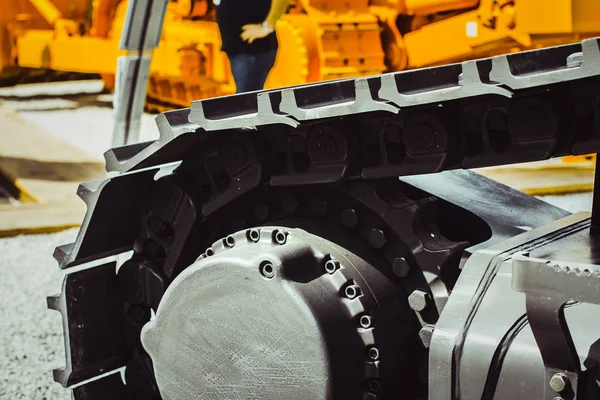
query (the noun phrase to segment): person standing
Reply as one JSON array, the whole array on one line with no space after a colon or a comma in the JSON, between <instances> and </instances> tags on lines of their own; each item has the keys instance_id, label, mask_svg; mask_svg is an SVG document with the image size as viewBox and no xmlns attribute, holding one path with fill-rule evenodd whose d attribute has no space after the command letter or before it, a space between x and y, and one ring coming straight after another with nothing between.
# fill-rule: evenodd
<instances>
[{"instance_id":1,"label":"person standing","mask_svg":"<svg viewBox=\"0 0 600 400\"><path fill-rule=\"evenodd\" d=\"M275 62L278 48L278 42L274 28L276 23L287 10L290 0L220 0L216 12L216 19L221 34L222 44L222 50L227 54L236 86L236 93L262 90L269 74Z\"/></svg>"}]
</instances>

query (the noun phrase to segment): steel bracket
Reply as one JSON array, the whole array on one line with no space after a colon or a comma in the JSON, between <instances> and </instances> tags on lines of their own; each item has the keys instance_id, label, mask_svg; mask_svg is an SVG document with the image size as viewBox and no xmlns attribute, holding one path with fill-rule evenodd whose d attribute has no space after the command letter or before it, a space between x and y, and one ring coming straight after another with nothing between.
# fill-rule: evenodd
<instances>
[{"instance_id":1,"label":"steel bracket","mask_svg":"<svg viewBox=\"0 0 600 400\"><path fill-rule=\"evenodd\" d=\"M564 315L564 308L573 301L596 304L600 304L600 266L586 264L559 262L533 258L522 255L518 255L513 258L513 289L526 294L526 306L527 316L534 336L540 350L545 367L546 380L549 384L546 390L545 399L550 400L560 398L571 400L577 398L577 387L581 372L581 364ZM552 385L553 379L564 379L563 384Z\"/></svg>"}]
</instances>

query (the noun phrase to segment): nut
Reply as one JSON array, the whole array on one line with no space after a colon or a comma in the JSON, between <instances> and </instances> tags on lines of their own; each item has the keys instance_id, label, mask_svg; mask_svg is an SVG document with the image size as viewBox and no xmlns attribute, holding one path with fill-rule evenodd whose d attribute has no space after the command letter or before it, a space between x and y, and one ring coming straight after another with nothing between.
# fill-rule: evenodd
<instances>
[{"instance_id":1,"label":"nut","mask_svg":"<svg viewBox=\"0 0 600 400\"><path fill-rule=\"evenodd\" d=\"M565 374L561 373L557 373L551 378L550 382L550 386L554 391L559 393L564 391L567 387L569 383L569 379Z\"/></svg>"},{"instance_id":2,"label":"nut","mask_svg":"<svg viewBox=\"0 0 600 400\"><path fill-rule=\"evenodd\" d=\"M360 295L360 289L358 285L350 285L346 287L344 291L345 296L349 299L353 299Z\"/></svg>"},{"instance_id":3,"label":"nut","mask_svg":"<svg viewBox=\"0 0 600 400\"><path fill-rule=\"evenodd\" d=\"M224 245L227 247L234 247L235 245L235 239L233 235L228 235L223 241Z\"/></svg>"},{"instance_id":4,"label":"nut","mask_svg":"<svg viewBox=\"0 0 600 400\"><path fill-rule=\"evenodd\" d=\"M416 290L411 293L408 299L410 308L416 311L423 311L428 304L430 299L430 295L426 292L421 290Z\"/></svg>"},{"instance_id":5,"label":"nut","mask_svg":"<svg viewBox=\"0 0 600 400\"><path fill-rule=\"evenodd\" d=\"M373 323L372 317L369 315L364 315L360 317L359 323L362 328L367 329L371 327Z\"/></svg>"},{"instance_id":6,"label":"nut","mask_svg":"<svg viewBox=\"0 0 600 400\"><path fill-rule=\"evenodd\" d=\"M276 243L282 245L286 243L287 239L288 233L282 230L275 230L274 233L273 238Z\"/></svg>"},{"instance_id":7,"label":"nut","mask_svg":"<svg viewBox=\"0 0 600 400\"><path fill-rule=\"evenodd\" d=\"M260 269L259 267L260 272L265 278L270 279L274 277L275 273L274 266L270 262L266 261L262 263L261 262Z\"/></svg>"},{"instance_id":8,"label":"nut","mask_svg":"<svg viewBox=\"0 0 600 400\"><path fill-rule=\"evenodd\" d=\"M260 234L259 230L255 229L251 229L247 231L247 236L250 241L254 242L258 242L260 239Z\"/></svg>"},{"instance_id":9,"label":"nut","mask_svg":"<svg viewBox=\"0 0 600 400\"><path fill-rule=\"evenodd\" d=\"M375 347L371 347L368 351L368 355L371 360L375 361L379 359L379 352L378 348Z\"/></svg>"},{"instance_id":10,"label":"nut","mask_svg":"<svg viewBox=\"0 0 600 400\"><path fill-rule=\"evenodd\" d=\"M332 274L339 268L339 261L335 260L331 259L333 260L328 260L325 264L325 269L327 273Z\"/></svg>"}]
</instances>

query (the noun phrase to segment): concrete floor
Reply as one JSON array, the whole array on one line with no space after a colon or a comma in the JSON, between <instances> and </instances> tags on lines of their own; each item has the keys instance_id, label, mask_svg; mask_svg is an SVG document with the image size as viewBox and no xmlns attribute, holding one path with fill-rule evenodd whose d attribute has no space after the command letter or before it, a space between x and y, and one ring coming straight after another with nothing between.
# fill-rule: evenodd
<instances>
[{"instance_id":1,"label":"concrete floor","mask_svg":"<svg viewBox=\"0 0 600 400\"><path fill-rule=\"evenodd\" d=\"M52 380L51 369L63 366L64 360L61 319L59 314L46 309L46 296L59 293L63 275L52 257L54 248L58 245L71 242L76 238L77 229L71 229L57 234L14 237L0 240L0 400L66 400L70 395ZM35 85L28 87L0 89L0 105L17 109L22 117L44 130L86 150L100 159L111 143L112 125L111 96L97 93L101 90L100 82L80 82L56 85ZM548 196L543 199L572 212L591 210L591 193L564 196ZM156 138L158 134L152 115L144 115L142 141Z\"/></svg>"}]
</instances>

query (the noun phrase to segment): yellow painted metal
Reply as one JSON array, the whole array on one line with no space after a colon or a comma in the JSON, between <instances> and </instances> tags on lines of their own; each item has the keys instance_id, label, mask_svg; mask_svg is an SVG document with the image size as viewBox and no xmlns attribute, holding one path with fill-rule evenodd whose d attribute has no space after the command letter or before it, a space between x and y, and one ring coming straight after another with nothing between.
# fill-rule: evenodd
<instances>
[{"instance_id":1,"label":"yellow painted metal","mask_svg":"<svg viewBox=\"0 0 600 400\"><path fill-rule=\"evenodd\" d=\"M573 5L572 9L573 27L574 32L588 32L597 31L600 24L600 1L594 0L573 0Z\"/></svg>"},{"instance_id":2,"label":"yellow painted metal","mask_svg":"<svg viewBox=\"0 0 600 400\"><path fill-rule=\"evenodd\" d=\"M115 14L115 11L120 0L92 0L91 4L92 6L92 18L89 36L105 38L108 37L112 27Z\"/></svg>"},{"instance_id":3,"label":"yellow painted metal","mask_svg":"<svg viewBox=\"0 0 600 400\"><path fill-rule=\"evenodd\" d=\"M565 44L600 35L600 0L412 0L294 0L290 9L277 24L276 31L280 45L279 53L265 87L270 88L435 65L547 46ZM113 90L119 41L126 15L128 0L0 0L0 80L20 75L18 68L23 67L101 74L107 88ZM211 0L171 0L168 5L161 41L153 56L148 87L148 108L161 112L174 107L187 107L192 100L230 94L236 91L227 57L220 49L221 41ZM563 168L590 164L589 156L563 158ZM525 188L534 194L537 188ZM578 190L588 184L583 180ZM565 184L569 191L575 188Z\"/></svg>"},{"instance_id":4,"label":"yellow painted metal","mask_svg":"<svg viewBox=\"0 0 600 400\"><path fill-rule=\"evenodd\" d=\"M19 63L20 67L37 68L44 68L62 71L69 71L85 73L115 73L115 61L119 53L117 42L99 38L78 36L74 37L54 36L53 31L43 30L30 30L17 39L17 47L19 54ZM103 57L97 57L100 53Z\"/></svg>"},{"instance_id":5,"label":"yellow painted metal","mask_svg":"<svg viewBox=\"0 0 600 400\"><path fill-rule=\"evenodd\" d=\"M514 46L516 41L523 46L531 46L531 40L529 35L521 35L505 26L498 26L494 29L485 28L480 24L478 16L479 12L475 10L425 26L413 32L407 33L404 37L404 42L409 55L409 67L416 68L429 65L443 63L454 59L476 57L475 52L485 46L491 44L492 49L498 47L500 41L504 41ZM475 35L470 37L466 34L469 25L476 26Z\"/></svg>"},{"instance_id":6,"label":"yellow painted metal","mask_svg":"<svg viewBox=\"0 0 600 400\"><path fill-rule=\"evenodd\" d=\"M562 158L562 161L567 164L576 164L583 165L587 163L587 164L591 165L595 163L596 159L596 155L594 154L587 154L589 155L571 156L567 156Z\"/></svg>"},{"instance_id":7,"label":"yellow painted metal","mask_svg":"<svg viewBox=\"0 0 600 400\"><path fill-rule=\"evenodd\" d=\"M286 43L277 54L276 62L276 66L268 78L265 87L270 88L295 85L299 82L305 82L316 81L321 78L319 74L322 68L320 64L321 56L314 35L303 35L303 33L312 32L316 32L316 27L311 19L304 15L297 15L289 19L285 18L278 23L276 31L279 43ZM291 63L296 65L289 65Z\"/></svg>"},{"instance_id":8,"label":"yellow painted metal","mask_svg":"<svg viewBox=\"0 0 600 400\"><path fill-rule=\"evenodd\" d=\"M369 1L361 0L347 1L303 0L302 5L304 12L314 23L316 27L314 34L318 43L320 61L322 68L318 80L328 80L354 76L363 76L381 73L386 70L384 49L381 40L381 31L378 17L369 7Z\"/></svg>"},{"instance_id":9,"label":"yellow painted metal","mask_svg":"<svg viewBox=\"0 0 600 400\"><path fill-rule=\"evenodd\" d=\"M29 0L30 2L48 23L52 26L60 19L62 18L62 14L58 8L49 0Z\"/></svg>"},{"instance_id":10,"label":"yellow painted metal","mask_svg":"<svg viewBox=\"0 0 600 400\"><path fill-rule=\"evenodd\" d=\"M537 0L496 1L490 0L482 0L478 8L421 27L404 35L404 43L408 52L409 68L414 68L494 55L504 53L575 42L587 37L600 36L600 2L591 2L587 0L556 0L550 7L545 1Z\"/></svg>"},{"instance_id":11,"label":"yellow painted metal","mask_svg":"<svg viewBox=\"0 0 600 400\"><path fill-rule=\"evenodd\" d=\"M403 9L410 13L420 15L424 15L448 11L451 10L458 10L476 7L479 3L479 0L404 0Z\"/></svg>"},{"instance_id":12,"label":"yellow painted metal","mask_svg":"<svg viewBox=\"0 0 600 400\"><path fill-rule=\"evenodd\" d=\"M568 33L573 32L573 20L572 15L573 1L569 0L555 0L542 7L537 2L525 1L520 1L516 3L516 12L518 16L518 29L532 34L549 34ZM594 1L584 0L587 3L594 3ZM551 25L547 21L552 21Z\"/></svg>"},{"instance_id":13,"label":"yellow painted metal","mask_svg":"<svg viewBox=\"0 0 600 400\"><path fill-rule=\"evenodd\" d=\"M276 26L280 49L275 65L267 81L268 88L355 76L363 76L396 70L434 65L507 52L578 41L585 37L600 35L600 1L578 0L555 0L550 6L546 0L297 0ZM2 70L14 66L100 73L108 89L113 88L119 39L125 19L128 0L0 0L0 80ZM154 55L148 92L150 98L163 106L189 106L189 100L232 93L235 89L227 58L220 50L221 41L211 0L171 0L168 6L162 39Z\"/></svg>"}]
</instances>

